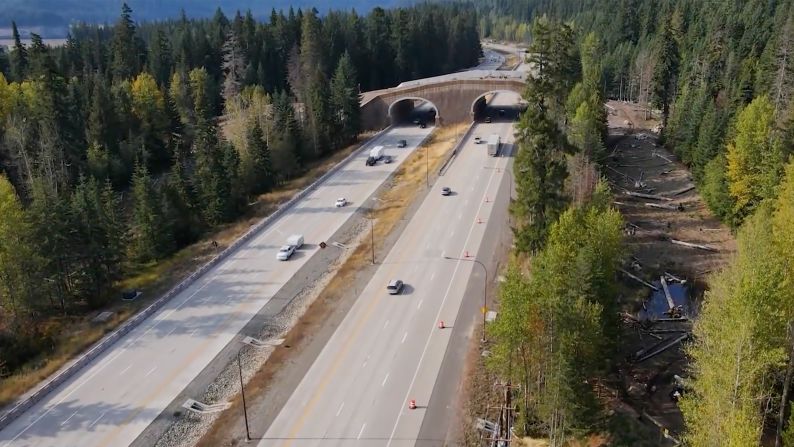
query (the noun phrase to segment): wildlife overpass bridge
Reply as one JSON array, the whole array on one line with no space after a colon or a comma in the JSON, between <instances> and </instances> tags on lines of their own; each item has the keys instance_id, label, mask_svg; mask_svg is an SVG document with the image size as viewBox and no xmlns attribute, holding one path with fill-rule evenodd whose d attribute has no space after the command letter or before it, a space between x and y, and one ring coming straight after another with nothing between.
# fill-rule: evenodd
<instances>
[{"instance_id":1,"label":"wildlife overpass bridge","mask_svg":"<svg viewBox=\"0 0 794 447\"><path fill-rule=\"evenodd\" d=\"M486 70L474 70L407 82L392 88L362 93L361 110L362 127L367 130L378 130L392 124L409 121L412 116L415 107L425 102L429 103L433 110L428 116L419 119L426 121L432 119L439 125L467 122L478 117L485 109L487 98L494 93L507 91L522 94L525 88L526 72Z\"/></svg>"}]
</instances>

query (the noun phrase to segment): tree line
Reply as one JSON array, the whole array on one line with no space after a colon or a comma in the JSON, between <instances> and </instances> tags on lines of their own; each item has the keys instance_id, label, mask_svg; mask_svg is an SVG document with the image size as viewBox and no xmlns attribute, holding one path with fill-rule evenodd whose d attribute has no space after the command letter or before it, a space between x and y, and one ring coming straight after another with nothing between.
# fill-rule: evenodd
<instances>
[{"instance_id":1,"label":"tree line","mask_svg":"<svg viewBox=\"0 0 794 447\"><path fill-rule=\"evenodd\" d=\"M390 86L400 81L452 71L476 64L481 52L474 9L459 4L425 5L391 10L376 8L367 16L335 10L321 17L316 10L275 12L265 21L256 21L250 12L227 18L220 10L210 19L178 19L138 25L126 3L116 23L110 27L82 24L73 27L64 47L49 47L34 33L30 45L23 45L16 24L12 24L15 42L8 54L0 54L0 230L0 360L0 376L14 372L31 359L54 348L58 329L51 316L63 314L78 315L106 304L117 292L118 281L194 242L209 231L240 216L254 198L305 172L311 164L356 141L360 129L359 92Z\"/></svg>"},{"instance_id":2,"label":"tree line","mask_svg":"<svg viewBox=\"0 0 794 447\"><path fill-rule=\"evenodd\" d=\"M565 445L571 438L599 423L601 412L593 387L606 371L618 329L616 304L614 300L616 271L622 256L622 218L611 206L611 192L600 176L597 160L603 156L606 132L602 89L604 41L591 32L578 42L577 32L566 24L542 15L531 23L531 61L537 68L537 74L529 80L524 97L529 104L517 127L518 151L513 168L518 196L510 209L517 220L514 227L516 252L500 291L499 317L488 329L492 347L487 366L502 379L514 386L517 412L516 434L547 437L553 446Z\"/></svg>"},{"instance_id":3,"label":"tree line","mask_svg":"<svg viewBox=\"0 0 794 447\"><path fill-rule=\"evenodd\" d=\"M794 372L794 303L792 245L794 230L794 166L790 156L794 147L794 82L791 59L794 37L794 8L790 0L730 2L708 2L697 0L613 0L575 1L493 0L480 3L480 29L496 37L519 37L515 24L545 12L566 21L583 34L593 31L604 38L602 90L606 96L649 104L662 116L662 141L691 168L694 180L711 210L738 233L738 253L724 270L712 275L694 331L695 340L688 350L691 360L690 390L680 404L686 422L684 440L690 446L794 445L794 421L790 404L792 376Z\"/></svg>"}]
</instances>

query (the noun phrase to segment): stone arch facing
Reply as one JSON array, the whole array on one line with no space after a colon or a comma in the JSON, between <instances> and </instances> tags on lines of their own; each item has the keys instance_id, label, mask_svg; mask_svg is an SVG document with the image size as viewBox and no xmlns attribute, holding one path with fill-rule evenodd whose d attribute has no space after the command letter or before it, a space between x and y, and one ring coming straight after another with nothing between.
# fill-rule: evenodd
<instances>
[{"instance_id":1,"label":"stone arch facing","mask_svg":"<svg viewBox=\"0 0 794 447\"><path fill-rule=\"evenodd\" d=\"M432 104L436 111L436 123L440 125L469 122L472 120L472 113L475 102L481 97L493 92L508 91L520 94L525 90L524 80L516 79L484 78L482 79L469 79L447 80L418 85L413 85L371 92L367 92L363 98L361 109L362 115L362 128L369 130L376 130L384 128L391 124L391 117L394 112L395 105L406 99L415 99L424 100Z\"/></svg>"},{"instance_id":2,"label":"stone arch facing","mask_svg":"<svg viewBox=\"0 0 794 447\"><path fill-rule=\"evenodd\" d=\"M414 102L419 101L427 103L434 111L434 116L435 124L440 124L440 115L438 107L431 100L417 96L405 96L393 100L389 106L387 112L388 120L390 124L397 124L394 120L404 119L406 115L411 113L415 108ZM427 122L427 118L423 121ZM406 107L401 107L402 105Z\"/></svg>"}]
</instances>

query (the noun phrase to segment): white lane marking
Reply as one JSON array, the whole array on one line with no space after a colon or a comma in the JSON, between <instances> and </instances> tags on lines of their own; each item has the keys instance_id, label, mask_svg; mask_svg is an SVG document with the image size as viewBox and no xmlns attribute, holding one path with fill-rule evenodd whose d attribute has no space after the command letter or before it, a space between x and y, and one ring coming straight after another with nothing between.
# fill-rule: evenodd
<instances>
[{"instance_id":1,"label":"white lane marking","mask_svg":"<svg viewBox=\"0 0 794 447\"><path fill-rule=\"evenodd\" d=\"M386 383L389 377L389 376L388 372L384 379L382 383L382 387L385 386Z\"/></svg>"},{"instance_id":2,"label":"white lane marking","mask_svg":"<svg viewBox=\"0 0 794 447\"><path fill-rule=\"evenodd\" d=\"M345 403L343 402L342 402L337 412L336 413L337 418L340 415Z\"/></svg>"},{"instance_id":3,"label":"white lane marking","mask_svg":"<svg viewBox=\"0 0 794 447\"><path fill-rule=\"evenodd\" d=\"M407 337L408 333L406 331L402 339L401 343L404 343Z\"/></svg>"},{"instance_id":4,"label":"white lane marking","mask_svg":"<svg viewBox=\"0 0 794 447\"><path fill-rule=\"evenodd\" d=\"M62 426L63 426L78 413L79 410L76 410L65 420L59 425Z\"/></svg>"},{"instance_id":5,"label":"white lane marking","mask_svg":"<svg viewBox=\"0 0 794 447\"><path fill-rule=\"evenodd\" d=\"M383 327L384 329L388 326L389 322L389 320L386 320L386 321Z\"/></svg>"},{"instance_id":6,"label":"white lane marking","mask_svg":"<svg viewBox=\"0 0 794 447\"><path fill-rule=\"evenodd\" d=\"M194 329L192 332L191 330L190 336L193 336L198 330L198 328Z\"/></svg>"},{"instance_id":7,"label":"white lane marking","mask_svg":"<svg viewBox=\"0 0 794 447\"><path fill-rule=\"evenodd\" d=\"M89 425L89 429L90 428L97 424L104 416L107 412L108 411L105 411L96 419Z\"/></svg>"},{"instance_id":8,"label":"white lane marking","mask_svg":"<svg viewBox=\"0 0 794 447\"><path fill-rule=\"evenodd\" d=\"M366 426L366 422L365 424L363 424L361 429L358 435L357 439L359 439L360 440Z\"/></svg>"},{"instance_id":9,"label":"white lane marking","mask_svg":"<svg viewBox=\"0 0 794 447\"><path fill-rule=\"evenodd\" d=\"M157 366L153 367L146 373L144 377L147 377L154 372L157 368Z\"/></svg>"},{"instance_id":10,"label":"white lane marking","mask_svg":"<svg viewBox=\"0 0 794 447\"><path fill-rule=\"evenodd\" d=\"M196 283L204 282L178 306L170 311L150 317L152 325L136 338L130 341L116 353L94 367L98 368L91 373L81 382L75 382L72 389L61 398L54 402L48 409L44 411L34 420L12 438L3 444L3 447L9 446L28 431L55 408L84 386L114 361L124 354L128 348L133 346L150 332L161 322L166 320L171 315L193 299L193 297L214 281L218 275L233 267L240 259L230 258L221 264L213 268L214 272L211 276L203 275L197 279ZM257 242L273 232L284 234L278 228L284 224L285 220L279 219L279 221L250 240L249 244ZM375 145L390 132L386 132L367 142L369 146ZM248 245L238 249L232 256L238 255L252 246ZM340 169L332 178L346 171ZM395 170L400 164L393 164ZM435 129L431 128L428 134ZM285 212L284 217L289 214ZM412 151L417 148L412 147ZM362 150L363 155L366 150Z\"/></svg>"},{"instance_id":11,"label":"white lane marking","mask_svg":"<svg viewBox=\"0 0 794 447\"><path fill-rule=\"evenodd\" d=\"M434 272L431 276L430 280L431 279L432 282L434 280L436 273Z\"/></svg>"},{"instance_id":12,"label":"white lane marking","mask_svg":"<svg viewBox=\"0 0 794 447\"><path fill-rule=\"evenodd\" d=\"M131 368L133 364L131 363L118 374L121 375L122 375Z\"/></svg>"},{"instance_id":13,"label":"white lane marking","mask_svg":"<svg viewBox=\"0 0 794 447\"><path fill-rule=\"evenodd\" d=\"M170 330L166 336L169 336L179 327L175 326L171 331Z\"/></svg>"},{"instance_id":14,"label":"white lane marking","mask_svg":"<svg viewBox=\"0 0 794 447\"><path fill-rule=\"evenodd\" d=\"M420 300L417 306L417 309L420 309L423 302L423 298L422 300Z\"/></svg>"},{"instance_id":15,"label":"white lane marking","mask_svg":"<svg viewBox=\"0 0 794 447\"><path fill-rule=\"evenodd\" d=\"M431 330L428 337L417 365L412 379L410 383L406 394L400 402L400 407L407 401L415 383L432 339L434 332ZM468 261L458 260L452 275L446 292L438 309L437 315L434 321L438 321L442 312L444 309L444 305L455 282L455 277L459 268L463 262ZM386 447L390 447L400 421L404 412L399 410L392 432L389 437ZM469 241L477 225L472 223L469 232L463 245L464 247L469 245ZM496 171L492 169L491 176L485 189L487 191L492 181ZM485 202L481 201L477 212L478 216Z\"/></svg>"}]
</instances>

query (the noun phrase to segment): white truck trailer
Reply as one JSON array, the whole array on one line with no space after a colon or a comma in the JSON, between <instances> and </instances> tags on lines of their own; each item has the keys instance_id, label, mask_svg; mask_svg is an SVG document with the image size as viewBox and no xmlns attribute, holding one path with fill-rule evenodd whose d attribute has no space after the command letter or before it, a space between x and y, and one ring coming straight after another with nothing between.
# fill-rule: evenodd
<instances>
[{"instance_id":1,"label":"white truck trailer","mask_svg":"<svg viewBox=\"0 0 794 447\"><path fill-rule=\"evenodd\" d=\"M497 156L500 148L501 143L500 136L496 134L489 135L487 146L488 156Z\"/></svg>"}]
</instances>

